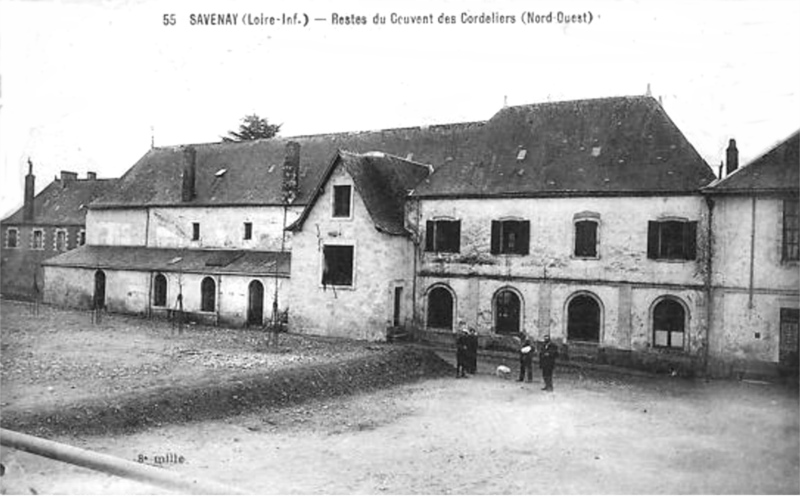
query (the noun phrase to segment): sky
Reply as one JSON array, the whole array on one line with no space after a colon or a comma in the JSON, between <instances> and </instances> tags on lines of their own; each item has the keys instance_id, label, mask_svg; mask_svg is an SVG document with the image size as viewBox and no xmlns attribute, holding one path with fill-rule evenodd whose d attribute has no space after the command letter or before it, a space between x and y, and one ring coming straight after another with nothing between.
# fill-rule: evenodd
<instances>
[{"instance_id":1,"label":"sky","mask_svg":"<svg viewBox=\"0 0 800 496\"><path fill-rule=\"evenodd\" d=\"M176 1L0 0L0 162L2 185L0 212L4 217L21 205L28 157L33 161L37 193L63 170L118 178L151 147L217 141L251 112L282 125L281 136L380 129L488 119L505 105L644 94L648 88L705 160L716 170L730 138L736 138L742 163L747 163L800 128L800 1L580 1L444 0L367 2L348 0L308 1ZM295 15L309 24L244 25L244 17ZM203 14L236 14L237 25L191 25L191 18ZM434 24L392 24L392 16L431 16ZM514 18L514 23L467 23L481 13ZM558 23L558 12L592 19L589 23ZM552 22L524 23L530 14L552 16ZM350 15L364 17L367 24L336 24ZM454 24L439 24L441 13L456 20ZM385 24L373 24L376 14L385 18Z\"/></svg>"}]
</instances>

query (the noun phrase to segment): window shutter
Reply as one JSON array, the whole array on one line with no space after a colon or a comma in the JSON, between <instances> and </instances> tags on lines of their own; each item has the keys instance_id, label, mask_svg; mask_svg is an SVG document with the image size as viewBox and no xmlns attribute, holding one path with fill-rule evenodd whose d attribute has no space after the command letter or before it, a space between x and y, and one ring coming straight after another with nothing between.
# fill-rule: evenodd
<instances>
[{"instance_id":1,"label":"window shutter","mask_svg":"<svg viewBox=\"0 0 800 496\"><path fill-rule=\"evenodd\" d=\"M647 258L653 259L657 259L659 254L658 252L659 230L659 223L655 221L649 221L648 224L647 249Z\"/></svg>"},{"instance_id":2,"label":"window shutter","mask_svg":"<svg viewBox=\"0 0 800 496\"><path fill-rule=\"evenodd\" d=\"M530 221L521 221L520 224L520 229L519 231L520 235L518 253L522 255L529 255L530 227Z\"/></svg>"},{"instance_id":3,"label":"window shutter","mask_svg":"<svg viewBox=\"0 0 800 496\"><path fill-rule=\"evenodd\" d=\"M490 250L491 254L500 254L501 234L501 221L492 221L491 228L491 246Z\"/></svg>"},{"instance_id":4,"label":"window shutter","mask_svg":"<svg viewBox=\"0 0 800 496\"><path fill-rule=\"evenodd\" d=\"M434 251L434 237L435 223L429 220L426 223L425 251L432 252Z\"/></svg>"},{"instance_id":5,"label":"window shutter","mask_svg":"<svg viewBox=\"0 0 800 496\"><path fill-rule=\"evenodd\" d=\"M453 252L460 253L460 221L455 221L454 224L453 234L454 238L452 245L454 248Z\"/></svg>"},{"instance_id":6,"label":"window shutter","mask_svg":"<svg viewBox=\"0 0 800 496\"><path fill-rule=\"evenodd\" d=\"M696 248L697 226L697 222L695 221L684 223L684 253L687 260L696 260Z\"/></svg>"}]
</instances>

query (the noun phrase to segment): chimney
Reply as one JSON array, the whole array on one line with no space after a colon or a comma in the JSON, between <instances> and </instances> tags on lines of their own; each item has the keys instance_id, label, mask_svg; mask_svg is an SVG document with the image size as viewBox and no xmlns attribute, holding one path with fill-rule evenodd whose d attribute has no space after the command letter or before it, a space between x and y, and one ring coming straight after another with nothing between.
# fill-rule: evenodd
<instances>
[{"instance_id":1,"label":"chimney","mask_svg":"<svg viewBox=\"0 0 800 496\"><path fill-rule=\"evenodd\" d=\"M35 182L35 177L33 174L33 164L30 158L28 158L29 170L28 174L25 177L25 189L24 194L23 217L24 221L33 221L34 217L34 204Z\"/></svg>"},{"instance_id":2,"label":"chimney","mask_svg":"<svg viewBox=\"0 0 800 496\"><path fill-rule=\"evenodd\" d=\"M290 141L286 143L285 154L285 158L283 166L283 181L282 185L283 201L286 203L291 203L297 198L299 190L300 147L299 142Z\"/></svg>"},{"instance_id":3,"label":"chimney","mask_svg":"<svg viewBox=\"0 0 800 496\"><path fill-rule=\"evenodd\" d=\"M739 160L735 139L729 139L729 145L726 151L726 176L729 175L737 169Z\"/></svg>"},{"instance_id":4,"label":"chimney","mask_svg":"<svg viewBox=\"0 0 800 496\"><path fill-rule=\"evenodd\" d=\"M183 202L188 202L194 199L196 195L195 187L196 169L196 151L194 147L189 146L185 147L181 147L182 149L184 161L183 165L181 198Z\"/></svg>"},{"instance_id":5,"label":"chimney","mask_svg":"<svg viewBox=\"0 0 800 496\"><path fill-rule=\"evenodd\" d=\"M721 179L724 177L724 164L721 160L718 169L718 178Z\"/></svg>"},{"instance_id":6,"label":"chimney","mask_svg":"<svg viewBox=\"0 0 800 496\"><path fill-rule=\"evenodd\" d=\"M95 180L97 179L97 175L96 172L88 171L87 174L87 179L90 180Z\"/></svg>"},{"instance_id":7,"label":"chimney","mask_svg":"<svg viewBox=\"0 0 800 496\"><path fill-rule=\"evenodd\" d=\"M78 174L74 172L62 170L60 174L61 174L60 178L63 184L64 183L74 180L77 180Z\"/></svg>"}]
</instances>

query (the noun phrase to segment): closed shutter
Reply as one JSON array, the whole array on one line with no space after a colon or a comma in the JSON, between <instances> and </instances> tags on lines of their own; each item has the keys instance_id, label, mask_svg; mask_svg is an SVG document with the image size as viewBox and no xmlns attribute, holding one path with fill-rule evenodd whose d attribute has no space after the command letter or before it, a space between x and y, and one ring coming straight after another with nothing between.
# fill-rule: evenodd
<instances>
[{"instance_id":1,"label":"closed shutter","mask_svg":"<svg viewBox=\"0 0 800 496\"><path fill-rule=\"evenodd\" d=\"M659 258L659 223L655 221L649 221L648 224L647 247L647 258L654 259Z\"/></svg>"},{"instance_id":2,"label":"closed shutter","mask_svg":"<svg viewBox=\"0 0 800 496\"><path fill-rule=\"evenodd\" d=\"M683 238L684 242L684 253L687 260L696 260L696 248L697 226L697 221L692 222L688 222L684 224L684 234Z\"/></svg>"},{"instance_id":3,"label":"closed shutter","mask_svg":"<svg viewBox=\"0 0 800 496\"><path fill-rule=\"evenodd\" d=\"M425 251L432 252L434 251L434 237L435 223L430 220L426 222L426 232L425 247Z\"/></svg>"},{"instance_id":4,"label":"closed shutter","mask_svg":"<svg viewBox=\"0 0 800 496\"><path fill-rule=\"evenodd\" d=\"M490 250L491 254L500 254L501 236L501 221L492 221L491 228L491 245Z\"/></svg>"},{"instance_id":5,"label":"closed shutter","mask_svg":"<svg viewBox=\"0 0 800 496\"><path fill-rule=\"evenodd\" d=\"M520 231L519 229L520 236L518 253L522 255L527 255L529 252L530 230L530 221L521 221L520 224Z\"/></svg>"},{"instance_id":6,"label":"closed shutter","mask_svg":"<svg viewBox=\"0 0 800 496\"><path fill-rule=\"evenodd\" d=\"M460 253L460 221L454 221L453 236L454 238L451 244L453 248L452 252L456 253Z\"/></svg>"}]
</instances>

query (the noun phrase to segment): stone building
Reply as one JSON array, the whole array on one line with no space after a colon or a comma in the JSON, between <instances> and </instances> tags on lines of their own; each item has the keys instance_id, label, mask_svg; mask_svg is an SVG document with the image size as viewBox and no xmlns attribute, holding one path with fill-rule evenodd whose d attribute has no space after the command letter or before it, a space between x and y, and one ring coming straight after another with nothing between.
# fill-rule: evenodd
<instances>
[{"instance_id":1,"label":"stone building","mask_svg":"<svg viewBox=\"0 0 800 496\"><path fill-rule=\"evenodd\" d=\"M707 195L711 218L712 257L710 261L712 312L709 333L712 372L726 375L731 372L770 369L777 365L784 371L797 371L798 349L798 317L800 305L800 224L798 220L798 201L800 194L800 130L744 167L738 168L738 153L733 139L727 151L727 176L704 190Z\"/></svg>"},{"instance_id":2,"label":"stone building","mask_svg":"<svg viewBox=\"0 0 800 496\"><path fill-rule=\"evenodd\" d=\"M85 219L88 205L111 188L114 179L97 179L95 172L88 172L86 179L78 179L77 173L65 171L38 194L35 196L35 177L32 164L29 160L29 171L25 178L24 204L21 208L0 222L0 231L3 237L0 260L0 290L4 297L29 299L40 298L44 285L41 264L44 260L83 245L86 240Z\"/></svg>"}]
</instances>

